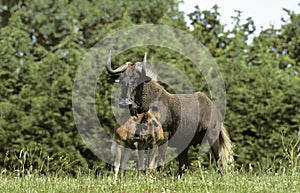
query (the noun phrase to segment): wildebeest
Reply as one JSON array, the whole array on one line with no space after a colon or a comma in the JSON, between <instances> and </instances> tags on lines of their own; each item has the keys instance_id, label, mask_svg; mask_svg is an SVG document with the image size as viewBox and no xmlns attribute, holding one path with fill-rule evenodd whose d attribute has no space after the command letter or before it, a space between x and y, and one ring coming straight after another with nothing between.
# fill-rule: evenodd
<instances>
[{"instance_id":1,"label":"wildebeest","mask_svg":"<svg viewBox=\"0 0 300 193\"><path fill-rule=\"evenodd\" d=\"M147 112L152 104L156 102L160 103L164 110L159 109L161 115L164 115L164 120L160 120L164 131L169 133L169 144L177 149L178 153L179 167L179 175L182 175L183 171L188 167L188 150L190 146L200 144L208 144L216 160L219 173L223 174L224 167L226 167L228 161L232 159L232 147L230 139L226 130L223 125L223 121L221 113L209 98L204 93L198 92L191 94L171 94L164 89L147 71L146 64L146 53L143 62L136 62L135 64L128 62L114 70L111 67L111 51L109 54L107 65L107 71L113 75L122 73L119 82L121 85L122 92L120 98L119 106L129 108L131 115L135 115L139 113Z\"/></svg>"},{"instance_id":2,"label":"wildebeest","mask_svg":"<svg viewBox=\"0 0 300 193\"><path fill-rule=\"evenodd\" d=\"M115 180L117 180L121 159L122 147L131 149L135 150L136 149L142 151L138 151L138 168L139 172L144 169L144 150L149 149L150 156L149 157L149 169L153 170L155 166L155 162L156 154L155 156L159 144L166 148L167 137L164 133L161 125L159 121L160 116L158 112L154 106L148 111L144 113L138 114L129 118L129 120L115 130L116 149L115 151L116 155L114 164L115 170ZM130 155L129 151L125 149L124 154L121 165L121 168L124 169L128 160ZM160 147L158 157L158 164L163 165L165 150Z\"/></svg>"}]
</instances>

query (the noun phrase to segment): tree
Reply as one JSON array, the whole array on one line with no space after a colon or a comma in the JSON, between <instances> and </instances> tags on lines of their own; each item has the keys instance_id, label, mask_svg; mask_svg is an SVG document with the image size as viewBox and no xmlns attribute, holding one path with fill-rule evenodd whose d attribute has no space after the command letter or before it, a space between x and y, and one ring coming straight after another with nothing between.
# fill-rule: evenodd
<instances>
[{"instance_id":1,"label":"tree","mask_svg":"<svg viewBox=\"0 0 300 193\"><path fill-rule=\"evenodd\" d=\"M72 107L72 94L73 82L77 68L90 47L109 33L119 28L126 27L145 22L160 23L166 22L175 24L183 21L183 15L179 13L177 6L178 2L173 0L167 1L136 2L104 1L86 1L82 0L72 1L63 0L42 2L37 0L29 1L5 1L0 7L1 20L0 77L1 81L0 100L0 130L3 141L0 142L2 147L0 151L1 161L0 166L12 170L24 167L28 169L39 170L40 172L59 171L75 173L79 171L78 166L83 172L90 168L103 168L104 164L87 148L77 131L73 118ZM106 124L106 128L113 129L116 125L111 111L104 111L109 108L109 98L105 92L97 93L98 114ZM26 152L32 154L28 160L22 160L23 166L19 163L21 152ZM107 81L106 76L102 74L98 80L104 82L107 89L111 87ZM178 18L170 18L178 13ZM49 167L43 167L47 161Z\"/></svg>"}]
</instances>

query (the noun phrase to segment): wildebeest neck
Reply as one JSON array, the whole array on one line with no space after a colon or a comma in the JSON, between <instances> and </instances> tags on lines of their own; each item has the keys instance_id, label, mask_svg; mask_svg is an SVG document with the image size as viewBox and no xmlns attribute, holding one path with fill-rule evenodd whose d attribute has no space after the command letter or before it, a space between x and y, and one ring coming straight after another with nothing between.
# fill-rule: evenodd
<instances>
[{"instance_id":1,"label":"wildebeest neck","mask_svg":"<svg viewBox=\"0 0 300 193\"><path fill-rule=\"evenodd\" d=\"M146 82L144 82L136 87L132 93L130 99L131 97L134 101L134 103L133 108L139 113L147 112L149 109L151 105L157 101L159 101L162 95L168 93L160 86L159 86L157 82L153 80Z\"/></svg>"}]
</instances>

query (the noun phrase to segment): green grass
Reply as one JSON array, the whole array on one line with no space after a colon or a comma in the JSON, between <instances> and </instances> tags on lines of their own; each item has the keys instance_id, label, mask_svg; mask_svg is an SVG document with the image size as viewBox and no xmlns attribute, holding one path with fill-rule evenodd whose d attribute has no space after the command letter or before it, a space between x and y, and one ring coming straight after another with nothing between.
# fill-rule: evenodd
<instances>
[{"instance_id":1,"label":"green grass","mask_svg":"<svg viewBox=\"0 0 300 193\"><path fill-rule=\"evenodd\" d=\"M227 192L233 193L252 192L281 193L294 192L300 192L300 155L298 149L299 140L296 145L288 146L284 145L286 151L285 158L278 167L270 165L264 167L260 162L255 171L250 164L248 168L243 167L238 170L236 169L221 176L216 172L215 164L210 162L206 164L208 168L204 168L203 159L200 157L192 162L190 169L179 179L175 177L176 169L176 162L168 164L166 169L161 173L156 173L152 175L147 174L137 177L137 171L127 171L124 177L115 182L113 178L114 174L113 171L103 170L101 174L96 176L94 175L95 171L92 171L88 174L82 172L78 172L76 177L72 177L71 175L67 175L63 172L66 167L71 167L76 168L75 164L68 165L65 158L59 158L66 164L61 164L61 168L58 168L57 172L46 172L47 175L42 175L41 172L44 167L48 168L49 161L42 161L36 169L24 167L26 162L32 163L28 157L26 152L21 151L19 155L19 166L10 171L5 170L0 173L0 193L21 193L25 192L32 193L39 192L86 193L110 192L117 193L158 193L162 192L193 193L212 192L210 193Z\"/></svg>"},{"instance_id":2,"label":"green grass","mask_svg":"<svg viewBox=\"0 0 300 193\"><path fill-rule=\"evenodd\" d=\"M0 192L70 192L74 193L79 192L123 192L127 193L173 192L239 192L237 193L246 192L299 192L300 188L300 173L296 169L282 170L279 173L262 171L258 172L250 172L236 171L225 175L221 177L216 171L211 169L207 170L199 168L197 170L189 171L180 179L175 178L174 175L168 175L162 176L159 174L155 174L152 176L144 175L139 178L136 175L136 171L132 171L126 172L125 178L114 183L112 172L106 172L100 176L88 175L86 174L75 178L67 176L63 177L55 176L27 175L23 177L18 177L14 174L2 174L0 177Z\"/></svg>"}]
</instances>

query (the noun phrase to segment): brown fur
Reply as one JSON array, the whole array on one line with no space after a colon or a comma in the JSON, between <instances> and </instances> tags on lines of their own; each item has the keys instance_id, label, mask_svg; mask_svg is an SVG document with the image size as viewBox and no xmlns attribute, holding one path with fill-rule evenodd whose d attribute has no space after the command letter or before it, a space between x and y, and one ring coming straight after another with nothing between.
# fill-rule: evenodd
<instances>
[{"instance_id":1,"label":"brown fur","mask_svg":"<svg viewBox=\"0 0 300 193\"><path fill-rule=\"evenodd\" d=\"M188 153L189 146L194 145L201 144L204 138L210 146L216 160L219 172L223 174L223 169L231 158L232 153L231 146L231 142L224 127L221 114L210 99L205 94L198 92L191 94L171 94L164 90L156 81L152 80L151 81L145 82L136 87L136 91L132 92L136 95L129 97L133 98L136 104L140 104L135 107L134 111L139 113L149 108L150 104L157 102L164 105L166 110L165 113L166 118L162 125L164 131L169 133L175 143L169 142L170 145L176 147L178 151L179 169L180 176L184 170L188 167ZM187 147L184 149L181 147Z\"/></svg>"},{"instance_id":2,"label":"brown fur","mask_svg":"<svg viewBox=\"0 0 300 193\"><path fill-rule=\"evenodd\" d=\"M115 164L115 180L117 180L118 173L120 165L121 159L121 146L131 149L146 150L148 147L150 150L150 160L151 160L149 168L153 170L155 159L155 154L158 146L166 142L168 137L165 137L162 127L159 121L160 116L157 111L150 110L147 112L136 115L138 116L133 116L125 123L121 126L115 130L115 137L117 144ZM139 158L138 160L139 170L143 170L144 160L144 151L139 151ZM121 167L124 168L127 161L129 159L126 150L122 163ZM164 156L163 154L158 156Z\"/></svg>"}]
</instances>

